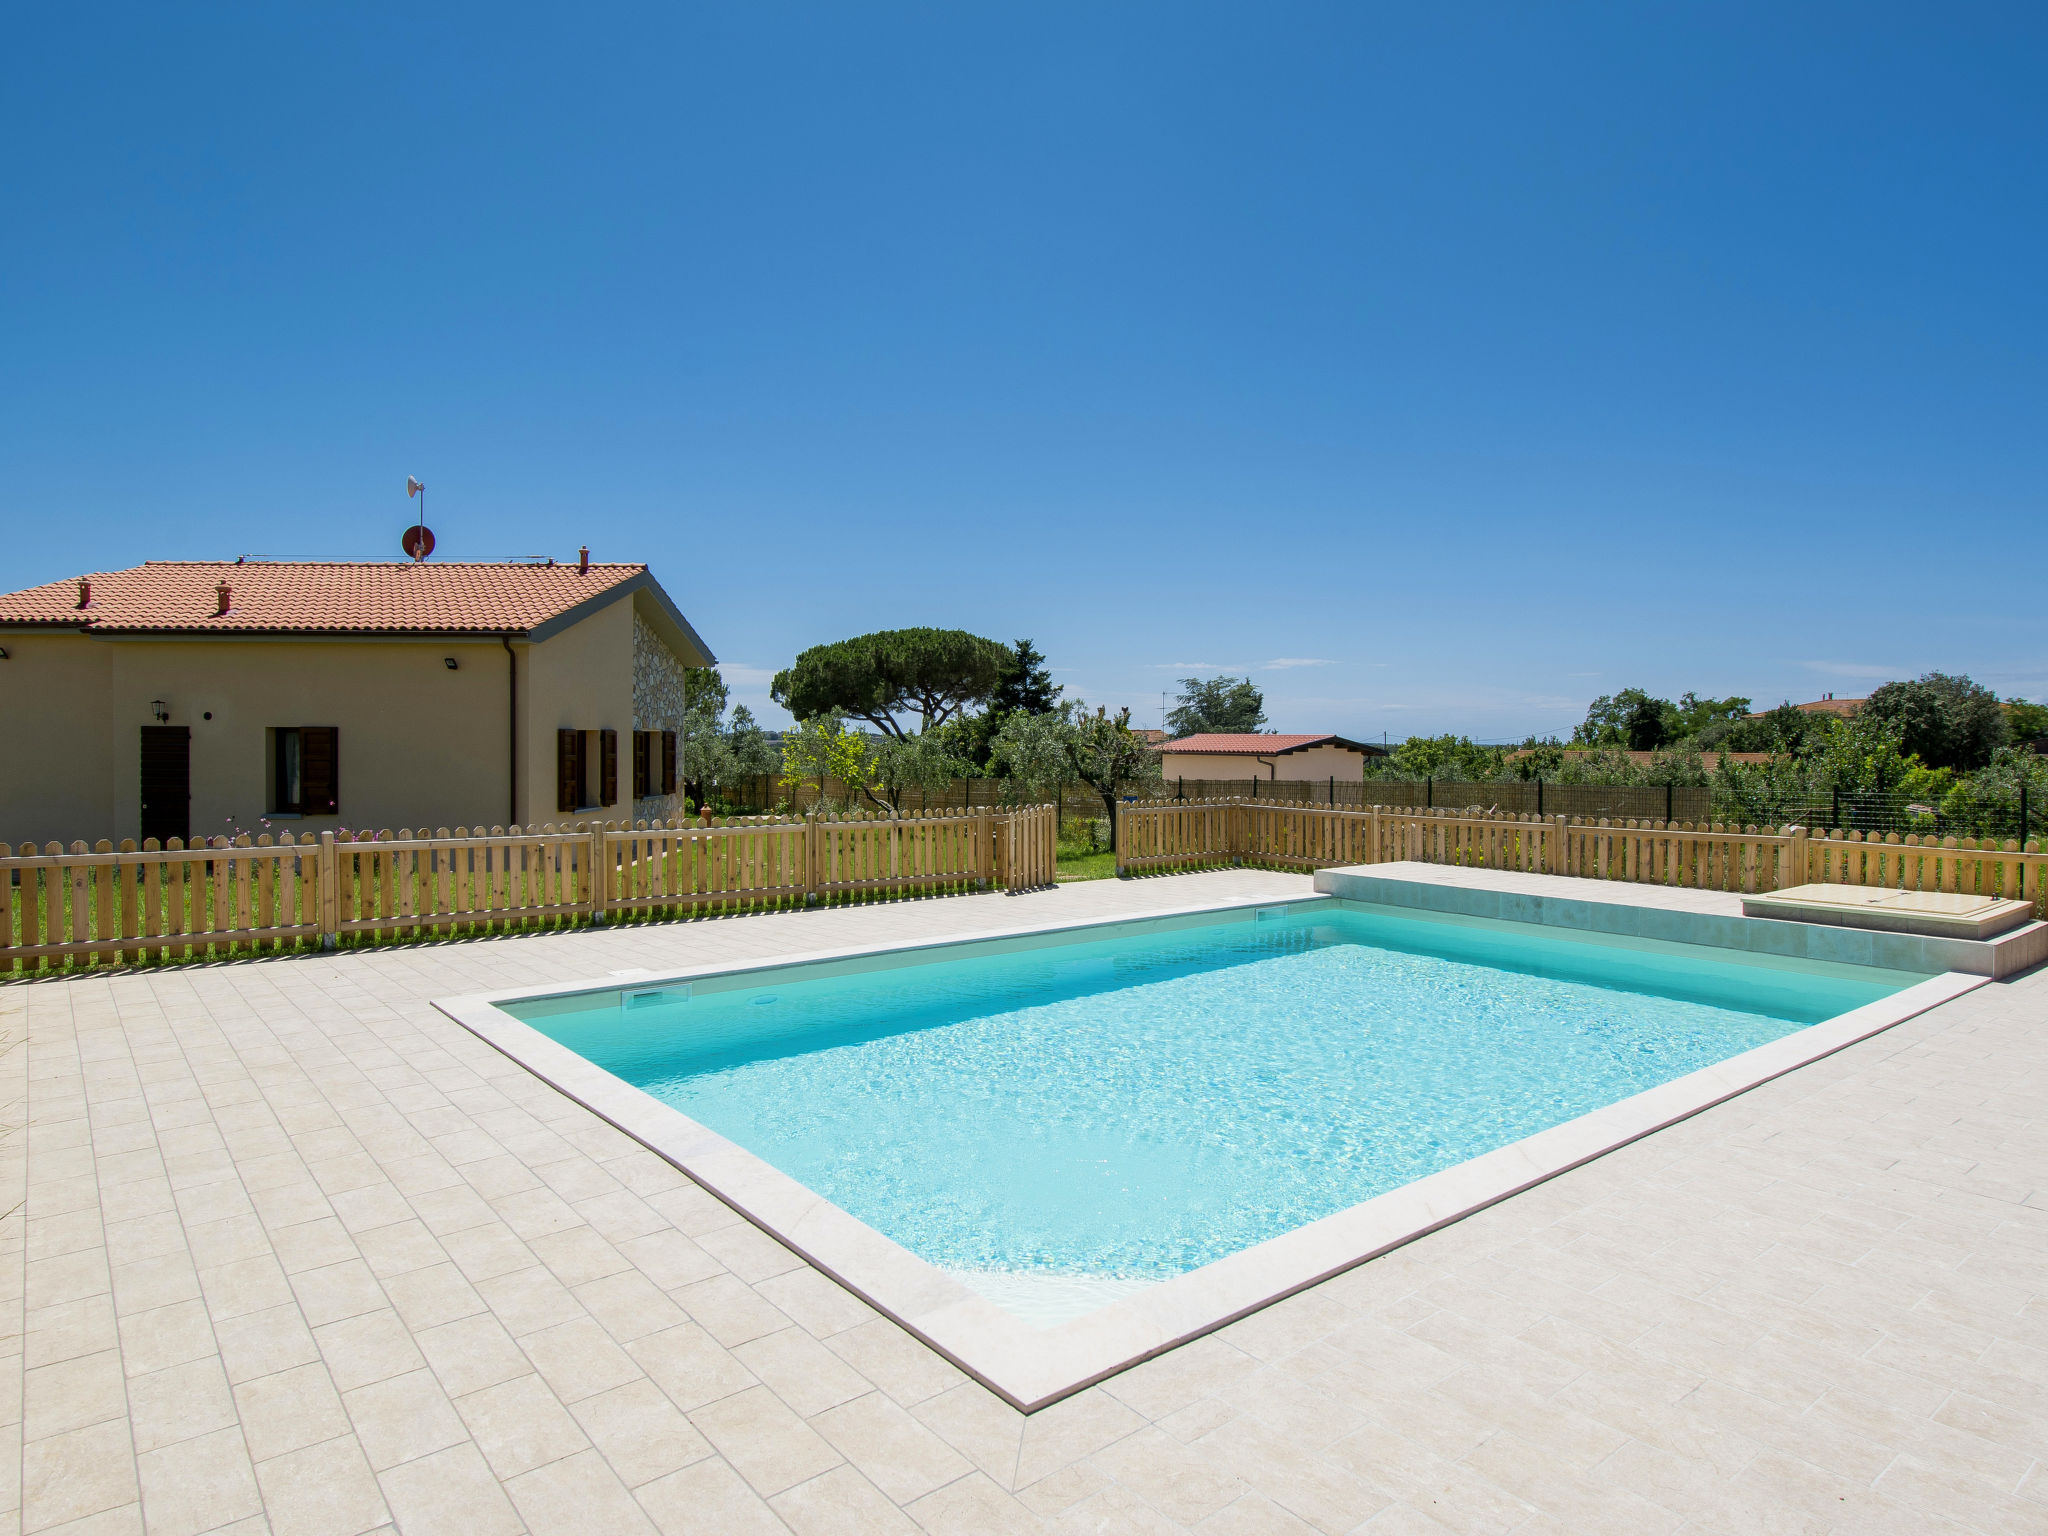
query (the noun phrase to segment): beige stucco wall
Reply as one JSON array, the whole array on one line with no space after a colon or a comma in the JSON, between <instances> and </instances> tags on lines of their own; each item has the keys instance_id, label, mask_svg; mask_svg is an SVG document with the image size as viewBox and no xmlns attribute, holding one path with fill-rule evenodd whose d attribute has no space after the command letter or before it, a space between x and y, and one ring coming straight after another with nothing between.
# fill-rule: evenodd
<instances>
[{"instance_id":1,"label":"beige stucco wall","mask_svg":"<svg viewBox=\"0 0 2048 1536\"><path fill-rule=\"evenodd\" d=\"M191 729L191 832L194 837L277 831L451 826L503 820L506 807L506 662L498 644L467 641L99 640L114 656L110 712L115 763L114 838L139 835L139 727L151 722L150 700L168 701L171 722ZM270 811L270 729L293 726L332 726L338 729L338 814L331 816L281 816Z\"/></svg>"},{"instance_id":2,"label":"beige stucco wall","mask_svg":"<svg viewBox=\"0 0 2048 1536\"><path fill-rule=\"evenodd\" d=\"M1364 755L1349 749L1325 745L1265 758L1236 754L1161 753L1162 770L1166 779L1266 779L1324 781L1333 776L1341 781L1361 781L1364 776Z\"/></svg>"},{"instance_id":3,"label":"beige stucco wall","mask_svg":"<svg viewBox=\"0 0 2048 1536\"><path fill-rule=\"evenodd\" d=\"M13 844L111 836L116 759L107 709L113 658L109 647L74 633L9 632L0 636L7 658L0 661L0 840ZM139 737L133 751L139 764Z\"/></svg>"},{"instance_id":4,"label":"beige stucco wall","mask_svg":"<svg viewBox=\"0 0 2048 1536\"><path fill-rule=\"evenodd\" d=\"M538 824L555 820L556 730L618 731L620 800L606 815L631 816L631 732L634 728L633 601L627 596L537 645L514 641L519 673L518 809L510 805L508 661L499 639L343 640L140 638L23 633L0 634L0 822L0 841L136 838L140 825L140 727L154 723L151 701L167 701L170 723L191 729L191 832L194 837L266 831ZM280 817L270 811L270 728L331 725L339 730L339 810L334 816Z\"/></svg>"},{"instance_id":5,"label":"beige stucco wall","mask_svg":"<svg viewBox=\"0 0 2048 1536\"><path fill-rule=\"evenodd\" d=\"M520 767L522 822L532 825L563 819L556 802L556 733L560 728L591 732L608 729L618 732L618 803L590 811L610 819L631 816L631 732L633 728L633 602L623 598L541 643L524 648L521 672L522 755ZM594 741L589 783L593 798L600 789Z\"/></svg>"}]
</instances>

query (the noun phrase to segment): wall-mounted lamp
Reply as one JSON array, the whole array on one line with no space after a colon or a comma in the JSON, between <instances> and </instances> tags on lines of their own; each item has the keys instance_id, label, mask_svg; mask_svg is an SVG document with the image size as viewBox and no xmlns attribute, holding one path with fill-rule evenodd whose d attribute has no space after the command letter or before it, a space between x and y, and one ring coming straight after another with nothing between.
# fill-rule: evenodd
<instances>
[{"instance_id":1,"label":"wall-mounted lamp","mask_svg":"<svg viewBox=\"0 0 2048 1536\"><path fill-rule=\"evenodd\" d=\"M169 718L169 706L166 701L159 699L151 701L151 710L154 718L160 723L167 722Z\"/></svg>"},{"instance_id":2,"label":"wall-mounted lamp","mask_svg":"<svg viewBox=\"0 0 2048 1536\"><path fill-rule=\"evenodd\" d=\"M453 671L458 669L458 664L456 658L452 657L444 657L444 665L448 670Z\"/></svg>"}]
</instances>

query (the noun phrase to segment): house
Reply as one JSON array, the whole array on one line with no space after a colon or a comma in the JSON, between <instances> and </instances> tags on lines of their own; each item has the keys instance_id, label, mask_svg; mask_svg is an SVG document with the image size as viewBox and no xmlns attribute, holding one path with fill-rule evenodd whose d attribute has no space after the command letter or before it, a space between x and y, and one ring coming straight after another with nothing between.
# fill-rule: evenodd
<instances>
[{"instance_id":1,"label":"house","mask_svg":"<svg viewBox=\"0 0 2048 1536\"><path fill-rule=\"evenodd\" d=\"M590 563L586 550L577 562L154 561L0 595L0 711L7 747L0 755L0 840L193 838L263 831L537 824L583 812L619 818L661 815L680 808L674 795L684 667L712 665L713 655L644 565Z\"/></svg>"},{"instance_id":2,"label":"house","mask_svg":"<svg viewBox=\"0 0 2048 1536\"><path fill-rule=\"evenodd\" d=\"M1332 778L1363 782L1365 759L1388 755L1383 747L1354 741L1331 734L1203 733L1161 742L1157 747L1165 779L1241 780L1251 778L1323 781Z\"/></svg>"}]
</instances>

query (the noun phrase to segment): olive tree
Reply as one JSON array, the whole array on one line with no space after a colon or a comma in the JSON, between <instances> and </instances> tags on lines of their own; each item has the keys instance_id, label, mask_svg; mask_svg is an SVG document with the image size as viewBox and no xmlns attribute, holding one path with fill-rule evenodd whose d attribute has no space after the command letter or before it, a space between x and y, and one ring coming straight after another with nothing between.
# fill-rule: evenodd
<instances>
[{"instance_id":1,"label":"olive tree","mask_svg":"<svg viewBox=\"0 0 2048 1536\"><path fill-rule=\"evenodd\" d=\"M1072 712L1068 750L1074 777L1094 788L1102 800L1110 826L1112 850L1116 847L1116 809L1119 799L1131 790L1163 790L1163 778L1157 752L1130 729L1128 707L1111 716L1100 706L1092 716L1078 703Z\"/></svg>"}]
</instances>

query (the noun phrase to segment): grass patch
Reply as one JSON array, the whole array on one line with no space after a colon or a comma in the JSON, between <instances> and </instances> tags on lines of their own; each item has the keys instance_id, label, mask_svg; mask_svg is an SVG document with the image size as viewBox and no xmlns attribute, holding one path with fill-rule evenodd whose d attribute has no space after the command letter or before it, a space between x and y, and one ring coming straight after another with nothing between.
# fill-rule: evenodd
<instances>
[{"instance_id":1,"label":"grass patch","mask_svg":"<svg viewBox=\"0 0 2048 1536\"><path fill-rule=\"evenodd\" d=\"M1115 853L1105 850L1083 850L1060 845L1056 860L1056 874L1059 881L1090 880L1112 878L1116 875Z\"/></svg>"}]
</instances>

